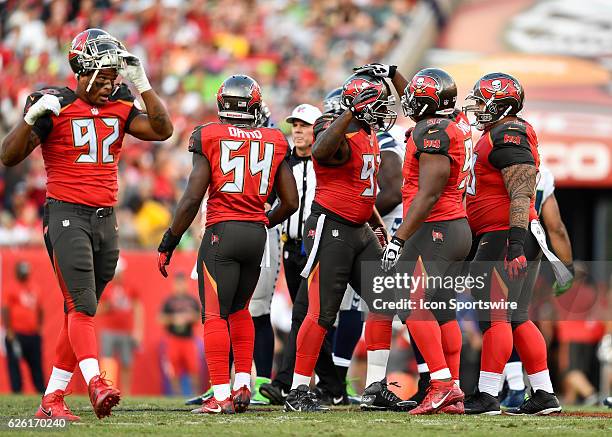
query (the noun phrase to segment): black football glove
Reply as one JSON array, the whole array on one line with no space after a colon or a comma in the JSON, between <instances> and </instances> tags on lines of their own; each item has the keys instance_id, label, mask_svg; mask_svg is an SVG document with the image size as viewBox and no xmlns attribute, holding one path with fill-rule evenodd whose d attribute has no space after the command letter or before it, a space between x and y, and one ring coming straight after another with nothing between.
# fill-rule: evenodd
<instances>
[{"instance_id":1,"label":"black football glove","mask_svg":"<svg viewBox=\"0 0 612 437\"><path fill-rule=\"evenodd\" d=\"M518 227L511 227L508 235L506 256L504 262L504 268L508 276L511 281L524 277L527 271L527 260L524 251L524 243L527 233L526 229Z\"/></svg>"},{"instance_id":2,"label":"black football glove","mask_svg":"<svg viewBox=\"0 0 612 437\"><path fill-rule=\"evenodd\" d=\"M371 87L364 90L354 98L352 103L350 109L354 116L358 116L362 114L366 108L377 100L379 95L379 91L373 87Z\"/></svg>"},{"instance_id":3,"label":"black football glove","mask_svg":"<svg viewBox=\"0 0 612 437\"><path fill-rule=\"evenodd\" d=\"M367 73L377 77L388 78L393 79L397 70L397 66L379 63L371 63L358 67L354 67L353 70L356 73Z\"/></svg>"},{"instance_id":4,"label":"black football glove","mask_svg":"<svg viewBox=\"0 0 612 437\"><path fill-rule=\"evenodd\" d=\"M174 236L169 228L165 233L160 244L158 248L158 268L161 273L164 277L168 277L168 274L166 270L166 266L170 264L170 262L173 252L180 242L181 236Z\"/></svg>"}]
</instances>

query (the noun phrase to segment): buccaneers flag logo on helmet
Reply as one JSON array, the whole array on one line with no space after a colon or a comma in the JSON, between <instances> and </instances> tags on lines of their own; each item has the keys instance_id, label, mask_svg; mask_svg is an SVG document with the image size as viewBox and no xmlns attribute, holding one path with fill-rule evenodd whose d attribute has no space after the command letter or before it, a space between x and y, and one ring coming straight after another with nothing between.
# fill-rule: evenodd
<instances>
[{"instance_id":1,"label":"buccaneers flag logo on helmet","mask_svg":"<svg viewBox=\"0 0 612 437\"><path fill-rule=\"evenodd\" d=\"M441 87L435 79L429 76L416 76L411 83L409 91L415 97L428 97L432 99L438 105L440 104L440 100L439 93Z\"/></svg>"},{"instance_id":2,"label":"buccaneers flag logo on helmet","mask_svg":"<svg viewBox=\"0 0 612 437\"><path fill-rule=\"evenodd\" d=\"M382 85L360 78L356 78L345 84L343 91L344 104L347 106L351 105L353 99L364 90L373 87L379 91L379 96L382 91Z\"/></svg>"},{"instance_id":3,"label":"buccaneers flag logo on helmet","mask_svg":"<svg viewBox=\"0 0 612 437\"><path fill-rule=\"evenodd\" d=\"M258 84L257 83L253 83L250 90L251 99L249 101L247 105L249 109L253 104L258 103L256 104L261 104L262 98L261 90Z\"/></svg>"},{"instance_id":4,"label":"buccaneers flag logo on helmet","mask_svg":"<svg viewBox=\"0 0 612 437\"><path fill-rule=\"evenodd\" d=\"M520 94L520 85L511 80L511 79L504 77L489 79L480 81L480 91L485 99L489 101L492 101L496 99L508 98L509 97L515 99L517 103L521 101Z\"/></svg>"}]
</instances>

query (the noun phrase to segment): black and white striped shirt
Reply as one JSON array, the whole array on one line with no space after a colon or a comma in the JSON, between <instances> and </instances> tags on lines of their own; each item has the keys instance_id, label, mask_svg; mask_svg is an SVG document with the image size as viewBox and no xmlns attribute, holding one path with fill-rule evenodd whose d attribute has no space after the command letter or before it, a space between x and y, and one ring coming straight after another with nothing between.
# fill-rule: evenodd
<instances>
[{"instance_id":1,"label":"black and white striped shirt","mask_svg":"<svg viewBox=\"0 0 612 437\"><path fill-rule=\"evenodd\" d=\"M296 155L295 149L293 149L290 155L286 158L295 178L299 197L299 207L297 211L283 223L283 233L287 234L288 238L298 240L303 238L303 234L304 223L310 214L311 208L315 193L316 183L316 178L311 157L300 157Z\"/></svg>"}]
</instances>

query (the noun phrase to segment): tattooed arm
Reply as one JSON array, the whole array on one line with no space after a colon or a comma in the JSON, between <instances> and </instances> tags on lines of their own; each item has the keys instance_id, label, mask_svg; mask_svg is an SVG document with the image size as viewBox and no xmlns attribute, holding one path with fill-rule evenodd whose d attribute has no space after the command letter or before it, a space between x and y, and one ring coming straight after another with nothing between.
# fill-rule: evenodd
<instances>
[{"instance_id":1,"label":"tattooed arm","mask_svg":"<svg viewBox=\"0 0 612 437\"><path fill-rule=\"evenodd\" d=\"M5 166L9 167L17 165L27 157L35 148L41 144L40 137L33 131L31 126L24 121L21 121L18 125L13 128L3 140L0 153L0 159Z\"/></svg>"},{"instance_id":2,"label":"tattooed arm","mask_svg":"<svg viewBox=\"0 0 612 437\"><path fill-rule=\"evenodd\" d=\"M527 164L515 164L501 170L502 175L510 200L509 226L527 229L529 224L529 220L530 202L535 192L537 170L535 166Z\"/></svg>"},{"instance_id":3,"label":"tattooed arm","mask_svg":"<svg viewBox=\"0 0 612 437\"><path fill-rule=\"evenodd\" d=\"M129 125L128 133L142 140L155 141L162 141L167 139L173 134L173 126L171 122L169 114L162 101L154 90L151 89L140 94L143 100L146 108L146 114L141 114L135 117Z\"/></svg>"}]
</instances>

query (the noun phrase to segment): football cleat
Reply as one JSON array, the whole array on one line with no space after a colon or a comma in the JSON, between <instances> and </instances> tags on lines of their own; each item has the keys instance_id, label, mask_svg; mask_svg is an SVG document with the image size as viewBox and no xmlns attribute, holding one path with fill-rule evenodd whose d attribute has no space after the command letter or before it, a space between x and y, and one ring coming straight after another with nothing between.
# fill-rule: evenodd
<instances>
[{"instance_id":1,"label":"football cleat","mask_svg":"<svg viewBox=\"0 0 612 437\"><path fill-rule=\"evenodd\" d=\"M448 405L444 407L439 410L439 413L450 414L465 414L464 403L460 401L454 404Z\"/></svg>"},{"instance_id":2,"label":"football cleat","mask_svg":"<svg viewBox=\"0 0 612 437\"><path fill-rule=\"evenodd\" d=\"M275 405L283 405L289 393L288 389L275 382L270 383L263 383L259 389L259 393L265 397L270 400L270 404Z\"/></svg>"},{"instance_id":3,"label":"football cleat","mask_svg":"<svg viewBox=\"0 0 612 437\"><path fill-rule=\"evenodd\" d=\"M303 384L294 389L290 390L284 404L284 412L318 412L327 411L329 408L321 406L315 394L309 391L309 387Z\"/></svg>"},{"instance_id":4,"label":"football cleat","mask_svg":"<svg viewBox=\"0 0 612 437\"><path fill-rule=\"evenodd\" d=\"M329 391L320 387L315 387L312 391L319 401L321 405L332 406L349 405L350 403L348 395L346 393L337 395L337 396L332 395Z\"/></svg>"},{"instance_id":5,"label":"football cleat","mask_svg":"<svg viewBox=\"0 0 612 437\"><path fill-rule=\"evenodd\" d=\"M417 392L409 400L415 401L419 405L424 399L431 380L429 372L419 373L418 388Z\"/></svg>"},{"instance_id":6,"label":"football cleat","mask_svg":"<svg viewBox=\"0 0 612 437\"><path fill-rule=\"evenodd\" d=\"M64 419L70 421L79 421L80 417L73 414L70 410L65 402L64 398L67 394L61 390L57 390L44 396L43 395L39 408L35 414L35 418L46 419Z\"/></svg>"},{"instance_id":7,"label":"football cleat","mask_svg":"<svg viewBox=\"0 0 612 437\"><path fill-rule=\"evenodd\" d=\"M500 404L498 398L484 392L477 391L466 398L464 404L465 414L497 415L501 414Z\"/></svg>"},{"instance_id":8,"label":"football cleat","mask_svg":"<svg viewBox=\"0 0 612 437\"><path fill-rule=\"evenodd\" d=\"M203 402L202 406L191 411L192 413L197 414L234 414L235 412L234 404L233 400L231 396L219 402L214 396Z\"/></svg>"},{"instance_id":9,"label":"football cleat","mask_svg":"<svg viewBox=\"0 0 612 437\"><path fill-rule=\"evenodd\" d=\"M232 396L234 409L236 413L241 413L245 412L250 404L251 400L251 393L249 387L243 386L237 390L232 392Z\"/></svg>"},{"instance_id":10,"label":"football cleat","mask_svg":"<svg viewBox=\"0 0 612 437\"><path fill-rule=\"evenodd\" d=\"M605 406L609 406L607 407L612 408L612 397L608 397L603 400L603 405Z\"/></svg>"},{"instance_id":11,"label":"football cleat","mask_svg":"<svg viewBox=\"0 0 612 437\"><path fill-rule=\"evenodd\" d=\"M561 412L562 408L557 398L554 393L549 393L543 390L537 390L534 394L533 391L531 397L527 398L519 408L511 408L505 411L505 414L512 415L549 415L549 414Z\"/></svg>"},{"instance_id":12,"label":"football cleat","mask_svg":"<svg viewBox=\"0 0 612 437\"><path fill-rule=\"evenodd\" d=\"M399 398L395 393L388 389L386 378L382 380L371 384L365 389L361 399L360 407L362 410L393 411L409 411L418 406L416 402ZM398 386L398 384L392 381L391 385Z\"/></svg>"},{"instance_id":13,"label":"football cleat","mask_svg":"<svg viewBox=\"0 0 612 437\"><path fill-rule=\"evenodd\" d=\"M205 401L211 398L214 394L212 386L206 391L206 392L198 396L189 399L185 401L185 405L202 405L204 401Z\"/></svg>"},{"instance_id":14,"label":"football cleat","mask_svg":"<svg viewBox=\"0 0 612 437\"><path fill-rule=\"evenodd\" d=\"M423 400L419 406L410 411L410 414L417 415L428 414L432 414L436 413L445 407L464 400L464 394L458 386L452 381L431 380L425 396Z\"/></svg>"},{"instance_id":15,"label":"football cleat","mask_svg":"<svg viewBox=\"0 0 612 437\"><path fill-rule=\"evenodd\" d=\"M111 409L120 402L120 391L111 386L111 382L103 377L103 375L97 375L90 380L88 387L89 395L92 406L97 417L100 419L111 415Z\"/></svg>"},{"instance_id":16,"label":"football cleat","mask_svg":"<svg viewBox=\"0 0 612 437\"><path fill-rule=\"evenodd\" d=\"M506 395L500 403L502 408L517 408L521 406L525 400L526 389L520 390L511 390L509 389Z\"/></svg>"},{"instance_id":17,"label":"football cleat","mask_svg":"<svg viewBox=\"0 0 612 437\"><path fill-rule=\"evenodd\" d=\"M254 389L251 398L250 405L269 405L270 403L269 399L264 396L259 392L259 388L260 388L262 384L269 383L272 381L268 378L262 377L256 377Z\"/></svg>"}]
</instances>

